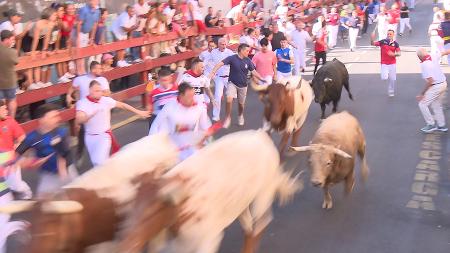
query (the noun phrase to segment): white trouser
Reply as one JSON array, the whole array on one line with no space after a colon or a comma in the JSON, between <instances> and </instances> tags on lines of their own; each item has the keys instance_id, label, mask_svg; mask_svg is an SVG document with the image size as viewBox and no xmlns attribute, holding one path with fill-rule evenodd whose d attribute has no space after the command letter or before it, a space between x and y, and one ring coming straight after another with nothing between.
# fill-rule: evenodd
<instances>
[{"instance_id":1,"label":"white trouser","mask_svg":"<svg viewBox=\"0 0 450 253\"><path fill-rule=\"evenodd\" d=\"M11 235L21 230L25 230L28 226L26 222L18 221L9 221L11 217L9 214L4 214L0 213L0 253L6 253L6 246L7 238ZM0 206L5 205L13 201L13 197L11 193L8 193L0 197Z\"/></svg>"},{"instance_id":2,"label":"white trouser","mask_svg":"<svg viewBox=\"0 0 450 253\"><path fill-rule=\"evenodd\" d=\"M448 44L444 44L444 49L446 50L450 50L450 43L446 43ZM447 57L447 64L450 65L450 54L448 54Z\"/></svg>"},{"instance_id":3,"label":"white trouser","mask_svg":"<svg viewBox=\"0 0 450 253\"><path fill-rule=\"evenodd\" d=\"M378 33L378 40L382 40L387 38L387 27L384 25L379 25L378 23L378 29L377 27Z\"/></svg>"},{"instance_id":4,"label":"white trouser","mask_svg":"<svg viewBox=\"0 0 450 253\"><path fill-rule=\"evenodd\" d=\"M329 31L329 41L328 46L332 48L336 46L338 34L339 29L339 25L329 25L327 27Z\"/></svg>"},{"instance_id":5,"label":"white trouser","mask_svg":"<svg viewBox=\"0 0 450 253\"><path fill-rule=\"evenodd\" d=\"M293 71L294 75L300 75L300 68L306 69L306 53L304 48L293 49L294 57L294 69Z\"/></svg>"},{"instance_id":6,"label":"white trouser","mask_svg":"<svg viewBox=\"0 0 450 253\"><path fill-rule=\"evenodd\" d=\"M431 86L425 93L424 97L419 103L419 107L422 114L425 120L428 125L434 125L436 122L439 127L445 126L445 119L442 104L444 97L445 92L447 88L447 82L445 82ZM431 113L429 107L431 107L434 113L434 117Z\"/></svg>"},{"instance_id":7,"label":"white trouser","mask_svg":"<svg viewBox=\"0 0 450 253\"><path fill-rule=\"evenodd\" d=\"M67 178L63 179L60 178L59 174L52 173L44 171L40 172L40 176L39 183L37 187L36 194L38 198L43 197L48 194L54 193L54 192L58 190L65 185L69 183L75 178L79 175L78 174L77 170L74 165L68 165L67 170L67 174L68 172Z\"/></svg>"},{"instance_id":8,"label":"white trouser","mask_svg":"<svg viewBox=\"0 0 450 253\"><path fill-rule=\"evenodd\" d=\"M415 0L410 0L409 8L414 9L415 7Z\"/></svg>"},{"instance_id":9,"label":"white trouser","mask_svg":"<svg viewBox=\"0 0 450 253\"><path fill-rule=\"evenodd\" d=\"M368 15L369 19L368 17L368 23L369 25L374 23L372 22L375 20L376 14L370 14Z\"/></svg>"},{"instance_id":10,"label":"white trouser","mask_svg":"<svg viewBox=\"0 0 450 253\"><path fill-rule=\"evenodd\" d=\"M27 183L22 179L21 168L17 167L12 170L11 169L12 173L9 173L6 178L6 182L10 189L15 192L20 193L21 197L21 199L31 199L32 197L32 193L31 189Z\"/></svg>"},{"instance_id":11,"label":"white trouser","mask_svg":"<svg viewBox=\"0 0 450 253\"><path fill-rule=\"evenodd\" d=\"M440 63L441 59L441 54L444 50L444 47L443 40L440 36L434 35L430 37L430 47L431 45L430 53L433 61Z\"/></svg>"},{"instance_id":12,"label":"white trouser","mask_svg":"<svg viewBox=\"0 0 450 253\"><path fill-rule=\"evenodd\" d=\"M393 30L394 32L394 40L395 40L397 35L398 25L397 23L393 24L388 24L386 32L386 35L388 30ZM386 36L387 38L387 35Z\"/></svg>"},{"instance_id":13,"label":"white trouser","mask_svg":"<svg viewBox=\"0 0 450 253\"><path fill-rule=\"evenodd\" d=\"M228 82L228 77L216 77L214 80L215 85L214 94L215 100L217 104L217 106L214 106L212 115L214 116L211 118L215 121L216 121L220 120L221 104L222 99L224 91L224 90L227 86Z\"/></svg>"},{"instance_id":14,"label":"white trouser","mask_svg":"<svg viewBox=\"0 0 450 253\"><path fill-rule=\"evenodd\" d=\"M98 165L102 165L110 156L111 148L111 138L109 134L107 133L94 134L90 134L86 133L85 138L85 144L90 157L90 159L94 167Z\"/></svg>"},{"instance_id":15,"label":"white trouser","mask_svg":"<svg viewBox=\"0 0 450 253\"><path fill-rule=\"evenodd\" d=\"M410 30L412 30L412 28L410 24L410 18L401 18L400 21L400 33L403 33L405 28L406 25L409 29Z\"/></svg>"},{"instance_id":16,"label":"white trouser","mask_svg":"<svg viewBox=\"0 0 450 253\"><path fill-rule=\"evenodd\" d=\"M277 79L279 80L283 78L288 78L292 76L292 73L291 72L285 73L278 71L277 72Z\"/></svg>"},{"instance_id":17,"label":"white trouser","mask_svg":"<svg viewBox=\"0 0 450 253\"><path fill-rule=\"evenodd\" d=\"M350 27L349 30L349 39L350 49L355 49L356 47L356 42L359 31L359 28L354 28Z\"/></svg>"},{"instance_id":18,"label":"white trouser","mask_svg":"<svg viewBox=\"0 0 450 253\"><path fill-rule=\"evenodd\" d=\"M261 85L271 85L273 82L273 76L267 75L269 76L263 76L262 79L266 82L261 81L263 80L261 80L257 82Z\"/></svg>"}]
</instances>

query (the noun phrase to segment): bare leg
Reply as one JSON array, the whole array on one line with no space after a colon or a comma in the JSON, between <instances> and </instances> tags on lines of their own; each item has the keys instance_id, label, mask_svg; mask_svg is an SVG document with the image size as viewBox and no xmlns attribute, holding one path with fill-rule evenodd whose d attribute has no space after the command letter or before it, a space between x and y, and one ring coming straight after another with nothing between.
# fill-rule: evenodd
<instances>
[{"instance_id":1,"label":"bare leg","mask_svg":"<svg viewBox=\"0 0 450 253\"><path fill-rule=\"evenodd\" d=\"M226 118L231 118L232 103L233 99L231 98L227 98L226 105L226 117L224 118L228 119Z\"/></svg>"},{"instance_id":2,"label":"bare leg","mask_svg":"<svg viewBox=\"0 0 450 253\"><path fill-rule=\"evenodd\" d=\"M324 194L324 199L323 203L322 208L327 209L331 209L332 207L332 198L330 193L329 190L328 186L326 186L323 188Z\"/></svg>"},{"instance_id":3,"label":"bare leg","mask_svg":"<svg viewBox=\"0 0 450 253\"><path fill-rule=\"evenodd\" d=\"M290 134L288 133L283 133L283 135L279 145L279 150L280 154L283 154L289 138Z\"/></svg>"},{"instance_id":4,"label":"bare leg","mask_svg":"<svg viewBox=\"0 0 450 253\"><path fill-rule=\"evenodd\" d=\"M301 130L302 128L299 129L293 132L293 135L291 141L291 146L298 146L298 138L301 132Z\"/></svg>"},{"instance_id":5,"label":"bare leg","mask_svg":"<svg viewBox=\"0 0 450 253\"><path fill-rule=\"evenodd\" d=\"M249 234L245 234L244 244L243 248L241 252L244 253L255 253L259 245L260 240L264 230L261 231L261 232L255 235Z\"/></svg>"},{"instance_id":6,"label":"bare leg","mask_svg":"<svg viewBox=\"0 0 450 253\"><path fill-rule=\"evenodd\" d=\"M239 116L243 115L244 109L244 104L242 104L238 103L238 114Z\"/></svg>"}]
</instances>

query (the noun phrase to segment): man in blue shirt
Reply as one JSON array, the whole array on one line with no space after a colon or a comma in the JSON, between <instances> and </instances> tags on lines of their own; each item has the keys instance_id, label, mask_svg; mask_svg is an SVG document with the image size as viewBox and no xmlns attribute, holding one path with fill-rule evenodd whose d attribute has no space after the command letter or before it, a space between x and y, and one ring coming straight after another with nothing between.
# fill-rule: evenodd
<instances>
[{"instance_id":1,"label":"man in blue shirt","mask_svg":"<svg viewBox=\"0 0 450 253\"><path fill-rule=\"evenodd\" d=\"M223 126L224 128L228 128L231 123L231 116L232 102L234 98L238 98L238 122L239 126L244 126L244 118L243 113L245 105L246 96L247 92L247 78L249 71L255 77L263 82L265 82L263 78L257 73L253 64L248 55L251 49L248 44L243 43L238 46L238 53L228 57L223 60L216 65L211 72L208 79L212 79L215 75L218 69L225 65L230 65L229 80L227 88L227 93L226 116Z\"/></svg>"},{"instance_id":2,"label":"man in blue shirt","mask_svg":"<svg viewBox=\"0 0 450 253\"><path fill-rule=\"evenodd\" d=\"M59 127L61 119L58 109L54 104L44 104L38 108L39 124L38 128L27 135L24 141L17 147L16 152L21 155L33 148L36 157L41 158L49 157L40 167L40 178L37 190L38 197L43 194L53 192L67 183L77 175L76 170L72 164L69 143L68 133L66 129Z\"/></svg>"},{"instance_id":3,"label":"man in blue shirt","mask_svg":"<svg viewBox=\"0 0 450 253\"><path fill-rule=\"evenodd\" d=\"M280 78L287 78L291 76L292 76L292 68L291 64L295 63L294 62L294 58L293 53L288 46L288 42L286 38L287 37L283 37L281 41L281 48L277 49L275 52L278 61L277 64L277 77Z\"/></svg>"},{"instance_id":4,"label":"man in blue shirt","mask_svg":"<svg viewBox=\"0 0 450 253\"><path fill-rule=\"evenodd\" d=\"M98 23L100 19L100 11L98 7L98 0L90 0L87 4L79 10L78 15L78 22L76 34L76 47L79 48L86 47L93 44L95 37L96 32ZM77 67L78 75L82 75L85 74L85 59L81 59L77 61Z\"/></svg>"}]
</instances>

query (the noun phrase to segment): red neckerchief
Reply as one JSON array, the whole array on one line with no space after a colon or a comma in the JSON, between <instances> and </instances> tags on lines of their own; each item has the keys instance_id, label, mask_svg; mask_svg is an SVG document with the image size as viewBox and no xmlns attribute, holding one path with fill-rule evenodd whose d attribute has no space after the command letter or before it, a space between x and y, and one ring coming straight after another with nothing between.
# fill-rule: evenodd
<instances>
[{"instance_id":1,"label":"red neckerchief","mask_svg":"<svg viewBox=\"0 0 450 253\"><path fill-rule=\"evenodd\" d=\"M181 103L179 99L179 97L177 97L177 102L184 107L188 108L196 106L197 104L194 100L194 103L190 106L186 106Z\"/></svg>"},{"instance_id":2,"label":"red neckerchief","mask_svg":"<svg viewBox=\"0 0 450 253\"><path fill-rule=\"evenodd\" d=\"M429 61L433 60L432 59L430 55L426 55L423 60L420 61L423 62L430 60Z\"/></svg>"},{"instance_id":3,"label":"red neckerchief","mask_svg":"<svg viewBox=\"0 0 450 253\"><path fill-rule=\"evenodd\" d=\"M184 72L196 78L200 77L202 75L198 75L196 74L191 70L187 70L189 71Z\"/></svg>"},{"instance_id":4,"label":"red neckerchief","mask_svg":"<svg viewBox=\"0 0 450 253\"><path fill-rule=\"evenodd\" d=\"M90 101L94 103L99 103L99 100L101 99L96 99L89 96L85 97Z\"/></svg>"}]
</instances>

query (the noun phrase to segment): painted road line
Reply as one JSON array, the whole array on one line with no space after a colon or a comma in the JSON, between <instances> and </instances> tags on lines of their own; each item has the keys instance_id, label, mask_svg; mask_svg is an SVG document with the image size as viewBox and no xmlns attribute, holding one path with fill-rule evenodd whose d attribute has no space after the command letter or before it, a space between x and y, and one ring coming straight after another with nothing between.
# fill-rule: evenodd
<instances>
[{"instance_id":1,"label":"painted road line","mask_svg":"<svg viewBox=\"0 0 450 253\"><path fill-rule=\"evenodd\" d=\"M416 167L416 172L414 176L414 181L411 186L412 197L406 204L406 208L417 209L421 209L429 211L433 211L437 209L434 200L439 191L439 175L440 167L439 162L442 157L441 135L437 134L427 134L422 144L422 147L419 156L420 160Z\"/></svg>"},{"instance_id":2,"label":"painted road line","mask_svg":"<svg viewBox=\"0 0 450 253\"><path fill-rule=\"evenodd\" d=\"M126 125L135 121L141 118L140 116L135 115L133 116L132 116L124 120L112 125L112 130L115 130Z\"/></svg>"}]
</instances>

